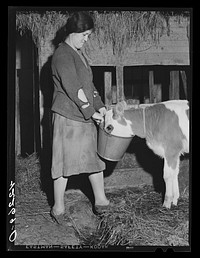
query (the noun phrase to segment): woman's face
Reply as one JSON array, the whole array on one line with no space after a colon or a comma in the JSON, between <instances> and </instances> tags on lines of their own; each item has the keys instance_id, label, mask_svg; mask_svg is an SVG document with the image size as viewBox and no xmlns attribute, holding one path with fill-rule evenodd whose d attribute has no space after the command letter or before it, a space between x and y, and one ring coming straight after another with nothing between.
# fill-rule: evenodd
<instances>
[{"instance_id":1,"label":"woman's face","mask_svg":"<svg viewBox=\"0 0 200 258\"><path fill-rule=\"evenodd\" d=\"M74 48L75 47L76 49L80 49L83 45L88 39L89 35L93 32L91 30L87 30L87 31L79 33L72 33L71 36L71 42Z\"/></svg>"}]
</instances>

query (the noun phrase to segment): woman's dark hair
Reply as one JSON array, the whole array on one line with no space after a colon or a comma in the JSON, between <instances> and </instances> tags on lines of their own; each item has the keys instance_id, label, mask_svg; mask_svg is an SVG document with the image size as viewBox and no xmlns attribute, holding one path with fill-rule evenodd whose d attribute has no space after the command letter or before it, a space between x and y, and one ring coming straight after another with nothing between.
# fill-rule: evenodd
<instances>
[{"instance_id":1,"label":"woman's dark hair","mask_svg":"<svg viewBox=\"0 0 200 258\"><path fill-rule=\"evenodd\" d=\"M92 18L89 14L89 13L82 11L78 12L73 13L70 17L69 17L65 26L65 34L66 38L70 33L80 33L89 30L93 30L94 28L94 23Z\"/></svg>"},{"instance_id":2,"label":"woman's dark hair","mask_svg":"<svg viewBox=\"0 0 200 258\"><path fill-rule=\"evenodd\" d=\"M94 23L92 18L87 12L81 11L79 12L74 12L68 19L66 24L58 30L55 37L52 41L52 42L56 49L57 48L61 42L65 41L66 37L71 33L80 33L89 30L94 30Z\"/></svg>"}]
</instances>

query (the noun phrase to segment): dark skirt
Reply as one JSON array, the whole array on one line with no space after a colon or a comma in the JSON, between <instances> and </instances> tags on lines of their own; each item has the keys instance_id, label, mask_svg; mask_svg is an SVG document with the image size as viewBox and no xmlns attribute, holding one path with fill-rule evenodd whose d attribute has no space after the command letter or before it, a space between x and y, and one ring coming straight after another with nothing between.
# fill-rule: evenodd
<instances>
[{"instance_id":1,"label":"dark skirt","mask_svg":"<svg viewBox=\"0 0 200 258\"><path fill-rule=\"evenodd\" d=\"M94 123L85 123L72 120L66 118L56 113L53 113L53 133L52 156L52 167L51 171L53 180L62 176L66 177L83 173L90 173L103 171L105 168L105 164L99 157L97 153L97 129Z\"/></svg>"}]
</instances>

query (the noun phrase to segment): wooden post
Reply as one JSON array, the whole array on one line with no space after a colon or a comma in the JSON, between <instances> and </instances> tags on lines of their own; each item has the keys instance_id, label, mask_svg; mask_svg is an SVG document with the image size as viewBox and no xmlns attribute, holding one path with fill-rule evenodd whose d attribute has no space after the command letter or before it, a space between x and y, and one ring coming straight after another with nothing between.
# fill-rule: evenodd
<instances>
[{"instance_id":1,"label":"wooden post","mask_svg":"<svg viewBox=\"0 0 200 258\"><path fill-rule=\"evenodd\" d=\"M162 85L160 84L154 84L153 91L154 91L153 95L154 93L154 103L157 103L162 101Z\"/></svg>"},{"instance_id":2,"label":"wooden post","mask_svg":"<svg viewBox=\"0 0 200 258\"><path fill-rule=\"evenodd\" d=\"M105 104L107 105L111 105L112 103L112 90L111 92L112 79L111 72L104 72L104 90Z\"/></svg>"},{"instance_id":3,"label":"wooden post","mask_svg":"<svg viewBox=\"0 0 200 258\"><path fill-rule=\"evenodd\" d=\"M39 77L41 77L41 71L43 67L48 60L48 59L53 53L54 48L53 47L51 43L52 38L53 39L54 34L53 30L52 32L49 32L49 37L47 38L39 38L38 47L38 61ZM40 136L41 148L43 148L44 142L43 136L44 136L43 128L42 123L43 117L45 112L51 112L47 107L48 111L44 109L46 109L46 107L44 107L44 96L41 87L40 83L39 86L39 103L40 121Z\"/></svg>"},{"instance_id":4,"label":"wooden post","mask_svg":"<svg viewBox=\"0 0 200 258\"><path fill-rule=\"evenodd\" d=\"M15 73L16 73L15 87L16 91L15 89L15 154L16 156L21 154L21 141L20 124L20 119L19 102L19 83L18 70L17 68Z\"/></svg>"},{"instance_id":5,"label":"wooden post","mask_svg":"<svg viewBox=\"0 0 200 258\"><path fill-rule=\"evenodd\" d=\"M154 103L161 102L162 100L162 85L160 84L154 84L154 76L153 71L149 71L149 87L150 99L150 103Z\"/></svg>"},{"instance_id":6,"label":"wooden post","mask_svg":"<svg viewBox=\"0 0 200 258\"><path fill-rule=\"evenodd\" d=\"M150 101L150 103L154 103L153 89L154 81L154 75L153 71L149 71L149 93L150 97L149 95Z\"/></svg>"},{"instance_id":7,"label":"wooden post","mask_svg":"<svg viewBox=\"0 0 200 258\"><path fill-rule=\"evenodd\" d=\"M172 100L179 99L179 71L170 71L170 78L169 93L169 99Z\"/></svg>"},{"instance_id":8,"label":"wooden post","mask_svg":"<svg viewBox=\"0 0 200 258\"><path fill-rule=\"evenodd\" d=\"M21 53L19 49L17 49L16 52L16 62L15 79L15 154L17 155L21 154L21 141L20 124L20 118L19 101L19 69L21 69Z\"/></svg>"},{"instance_id":9,"label":"wooden post","mask_svg":"<svg viewBox=\"0 0 200 258\"><path fill-rule=\"evenodd\" d=\"M32 44L32 68L33 74L32 72L33 78L33 90L32 88L33 92L33 111L34 127L34 133L33 131L34 137L33 141L34 147L34 152L38 151L37 150L36 143L37 140L36 135L36 125L35 121L36 113L36 99L35 84L36 83L35 80L35 59L34 44Z\"/></svg>"},{"instance_id":10,"label":"wooden post","mask_svg":"<svg viewBox=\"0 0 200 258\"><path fill-rule=\"evenodd\" d=\"M44 112L44 110L43 103L44 105L43 95L41 90L40 79L39 79L39 112L40 120L39 118L40 122L40 136L41 150L43 146L43 133L42 120ZM38 62L39 78L40 78L40 76L43 64L42 59L43 50L41 40L38 45Z\"/></svg>"},{"instance_id":11,"label":"wooden post","mask_svg":"<svg viewBox=\"0 0 200 258\"><path fill-rule=\"evenodd\" d=\"M112 104L116 104L117 102L117 87L118 86L114 85L112 87Z\"/></svg>"},{"instance_id":12,"label":"wooden post","mask_svg":"<svg viewBox=\"0 0 200 258\"><path fill-rule=\"evenodd\" d=\"M33 64L32 62L33 72L33 108L34 126L34 151L40 153L41 148L41 144L40 125L40 120L39 101L39 68L37 51L35 46L33 46L32 49L32 58Z\"/></svg>"},{"instance_id":13,"label":"wooden post","mask_svg":"<svg viewBox=\"0 0 200 258\"><path fill-rule=\"evenodd\" d=\"M151 101L149 102L153 103L157 103L162 101L162 85L160 84L154 84L152 85L151 94Z\"/></svg>"},{"instance_id":14,"label":"wooden post","mask_svg":"<svg viewBox=\"0 0 200 258\"><path fill-rule=\"evenodd\" d=\"M180 71L183 83L183 86L186 99L187 99L187 80L185 71Z\"/></svg>"},{"instance_id":15,"label":"wooden post","mask_svg":"<svg viewBox=\"0 0 200 258\"><path fill-rule=\"evenodd\" d=\"M123 66L116 66L116 76L117 92L117 102L124 100L124 87L123 72Z\"/></svg>"}]
</instances>

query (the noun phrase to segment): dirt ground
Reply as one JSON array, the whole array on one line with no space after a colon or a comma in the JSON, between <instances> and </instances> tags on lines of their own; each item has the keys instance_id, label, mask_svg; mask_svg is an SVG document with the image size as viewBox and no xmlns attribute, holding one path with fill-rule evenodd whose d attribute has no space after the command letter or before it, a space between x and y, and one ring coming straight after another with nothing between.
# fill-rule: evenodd
<instances>
[{"instance_id":1,"label":"dirt ground","mask_svg":"<svg viewBox=\"0 0 200 258\"><path fill-rule=\"evenodd\" d=\"M66 221L66 227L61 227L53 222L50 216L50 206L45 193L41 191L24 195L16 198L16 216L15 227L17 234L14 246L19 250L21 246L23 249L52 248L65 249L78 248L81 243L80 237L83 231L88 235L92 235L98 224L99 218L92 212L92 205L88 197L79 190L71 190L65 192ZM184 163L181 168L183 171L179 173L181 179L185 183L181 185L182 192L188 185L188 178L184 178L184 172L188 170L188 163ZM114 194L115 188L108 190L110 195Z\"/></svg>"}]
</instances>

